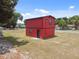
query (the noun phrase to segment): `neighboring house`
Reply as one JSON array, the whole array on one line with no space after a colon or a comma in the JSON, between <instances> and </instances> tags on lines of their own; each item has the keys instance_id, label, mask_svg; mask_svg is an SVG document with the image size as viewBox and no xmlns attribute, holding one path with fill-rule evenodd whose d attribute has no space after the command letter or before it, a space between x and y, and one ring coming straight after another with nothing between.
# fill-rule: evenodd
<instances>
[{"instance_id":1,"label":"neighboring house","mask_svg":"<svg viewBox=\"0 0 79 59\"><path fill-rule=\"evenodd\" d=\"M74 25L67 25L66 29L64 30L74 30L74 28L75 30ZM60 28L57 24L55 28L57 29L55 30L60 30L61 28L61 26Z\"/></svg>"},{"instance_id":2,"label":"neighboring house","mask_svg":"<svg viewBox=\"0 0 79 59\"><path fill-rule=\"evenodd\" d=\"M58 30L60 30L60 27L57 25L55 25L55 29Z\"/></svg>"},{"instance_id":3,"label":"neighboring house","mask_svg":"<svg viewBox=\"0 0 79 59\"><path fill-rule=\"evenodd\" d=\"M26 19L26 35L39 38L49 38L54 36L55 34L55 18L52 16L43 16L45 17L40 17L36 18Z\"/></svg>"},{"instance_id":4,"label":"neighboring house","mask_svg":"<svg viewBox=\"0 0 79 59\"><path fill-rule=\"evenodd\" d=\"M67 25L69 30L74 30L74 28L75 30L74 25Z\"/></svg>"},{"instance_id":5,"label":"neighboring house","mask_svg":"<svg viewBox=\"0 0 79 59\"><path fill-rule=\"evenodd\" d=\"M21 24L20 27L21 28L25 28L25 24Z\"/></svg>"},{"instance_id":6,"label":"neighboring house","mask_svg":"<svg viewBox=\"0 0 79 59\"><path fill-rule=\"evenodd\" d=\"M18 19L16 27L19 28L25 28L25 25L23 21L19 20Z\"/></svg>"}]
</instances>

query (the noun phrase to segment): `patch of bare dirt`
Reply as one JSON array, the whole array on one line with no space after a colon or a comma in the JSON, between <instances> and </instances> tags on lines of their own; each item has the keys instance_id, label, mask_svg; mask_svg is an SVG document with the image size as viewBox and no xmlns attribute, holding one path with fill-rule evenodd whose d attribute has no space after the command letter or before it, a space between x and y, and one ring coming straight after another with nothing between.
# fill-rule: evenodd
<instances>
[{"instance_id":1,"label":"patch of bare dirt","mask_svg":"<svg viewBox=\"0 0 79 59\"><path fill-rule=\"evenodd\" d=\"M7 54L0 55L0 59L31 59L30 55L29 57L29 52L20 52L19 50L12 48L14 49L10 49L10 52L6 53Z\"/></svg>"}]
</instances>

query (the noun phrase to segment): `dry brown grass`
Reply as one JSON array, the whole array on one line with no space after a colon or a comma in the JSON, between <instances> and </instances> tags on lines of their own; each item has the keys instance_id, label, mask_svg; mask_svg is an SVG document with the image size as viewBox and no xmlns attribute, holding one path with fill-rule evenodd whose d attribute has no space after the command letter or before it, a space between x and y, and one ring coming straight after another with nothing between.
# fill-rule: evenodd
<instances>
[{"instance_id":1,"label":"dry brown grass","mask_svg":"<svg viewBox=\"0 0 79 59\"><path fill-rule=\"evenodd\" d=\"M12 37L16 38L16 36L18 41L25 40L23 41L28 41L28 43L23 45L18 46L20 47L14 46L16 47L22 51L25 52L23 51L28 51L30 55L32 58L33 59L79 59L79 32L78 34L79 31L66 31L60 32L62 31L56 31L56 37L45 40L40 40L42 39L38 40L35 40L34 38L26 36L25 34L25 30L21 30L17 29L19 30L6 30L2 32L4 32L4 36L6 37ZM8 38L10 39L12 38Z\"/></svg>"}]
</instances>

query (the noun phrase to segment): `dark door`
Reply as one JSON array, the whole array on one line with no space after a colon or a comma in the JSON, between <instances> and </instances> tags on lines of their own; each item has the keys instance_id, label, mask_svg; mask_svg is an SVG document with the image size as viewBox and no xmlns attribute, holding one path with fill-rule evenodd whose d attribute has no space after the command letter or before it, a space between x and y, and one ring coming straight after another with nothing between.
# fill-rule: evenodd
<instances>
[{"instance_id":1,"label":"dark door","mask_svg":"<svg viewBox=\"0 0 79 59\"><path fill-rule=\"evenodd\" d=\"M40 30L37 30L37 38L40 38Z\"/></svg>"}]
</instances>

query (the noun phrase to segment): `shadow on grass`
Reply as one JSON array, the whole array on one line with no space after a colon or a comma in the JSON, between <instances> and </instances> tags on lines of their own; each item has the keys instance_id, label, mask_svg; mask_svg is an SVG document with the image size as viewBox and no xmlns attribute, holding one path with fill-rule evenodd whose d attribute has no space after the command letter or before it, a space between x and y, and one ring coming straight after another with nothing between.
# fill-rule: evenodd
<instances>
[{"instance_id":1,"label":"shadow on grass","mask_svg":"<svg viewBox=\"0 0 79 59\"><path fill-rule=\"evenodd\" d=\"M26 41L27 40L19 40L19 38L10 36L11 37L4 37L4 40L12 44L14 46L12 47L17 46L19 46L17 47L24 45L25 45L30 42Z\"/></svg>"}]
</instances>

